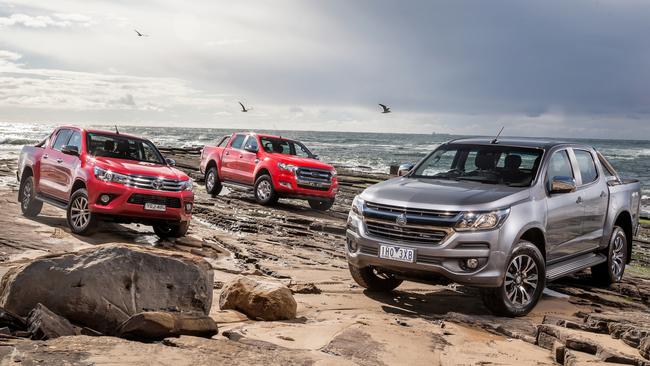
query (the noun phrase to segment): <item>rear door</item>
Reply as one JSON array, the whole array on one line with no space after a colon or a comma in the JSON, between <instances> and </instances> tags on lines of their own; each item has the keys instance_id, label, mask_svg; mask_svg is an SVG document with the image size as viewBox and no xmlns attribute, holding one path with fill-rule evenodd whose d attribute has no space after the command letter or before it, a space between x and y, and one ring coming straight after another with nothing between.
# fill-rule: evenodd
<instances>
[{"instance_id":1,"label":"rear door","mask_svg":"<svg viewBox=\"0 0 650 366\"><path fill-rule=\"evenodd\" d=\"M559 259L574 253L574 246L581 234L582 222L584 211L579 192L561 193L550 193L551 183L554 177L559 176L576 179L576 174L569 153L569 149L562 149L554 152L551 156L547 165L545 179L547 195L547 219L546 226L547 248L547 261L553 261Z\"/></svg>"},{"instance_id":2,"label":"rear door","mask_svg":"<svg viewBox=\"0 0 650 366\"><path fill-rule=\"evenodd\" d=\"M246 134L235 134L231 139L229 143L223 152L221 160L221 178L225 180L235 181L239 181L238 165L239 163L244 141L246 138Z\"/></svg>"},{"instance_id":3,"label":"rear door","mask_svg":"<svg viewBox=\"0 0 650 366\"><path fill-rule=\"evenodd\" d=\"M59 198L68 200L71 192L70 191L74 182L76 171L81 162L79 156L70 155L57 151L61 156L57 159L57 163L55 167L58 171L57 175L61 180L61 186L60 184L61 191L56 193ZM70 138L65 145L69 145L76 146L78 151L81 153L82 149L81 134L79 130L73 130Z\"/></svg>"},{"instance_id":4,"label":"rear door","mask_svg":"<svg viewBox=\"0 0 650 366\"><path fill-rule=\"evenodd\" d=\"M258 159L258 152L248 151L251 150L259 151L259 146L258 137L255 135L249 135L246 141L245 141L243 150L240 153L240 160L239 165L240 179L242 183L250 185L254 184L255 173L255 169L259 160Z\"/></svg>"},{"instance_id":5,"label":"rear door","mask_svg":"<svg viewBox=\"0 0 650 366\"><path fill-rule=\"evenodd\" d=\"M63 162L63 153L60 152L61 147L67 144L71 136L73 131L69 129L59 129L51 140L50 146L46 147L44 152L41 157L40 167L41 173L39 183L40 191L46 195L60 199L68 200L62 193L65 189L66 181L66 177L62 175L59 167Z\"/></svg>"},{"instance_id":6,"label":"rear door","mask_svg":"<svg viewBox=\"0 0 650 366\"><path fill-rule=\"evenodd\" d=\"M594 152L588 149L573 148L573 155L577 171L579 175L577 191L580 195L584 209L581 232L581 241L575 245L575 251L585 251L598 248L602 239L609 197L609 191L606 180L603 174L599 172L595 160Z\"/></svg>"}]
</instances>

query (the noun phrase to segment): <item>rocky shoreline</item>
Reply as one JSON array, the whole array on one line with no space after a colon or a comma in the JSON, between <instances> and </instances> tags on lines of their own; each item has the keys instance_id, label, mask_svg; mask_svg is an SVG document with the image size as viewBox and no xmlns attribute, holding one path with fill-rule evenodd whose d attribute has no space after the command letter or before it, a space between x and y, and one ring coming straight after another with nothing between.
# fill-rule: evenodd
<instances>
[{"instance_id":1,"label":"rocky shoreline","mask_svg":"<svg viewBox=\"0 0 650 366\"><path fill-rule=\"evenodd\" d=\"M163 153L177 161L177 165L196 180L195 220L187 237L172 241L158 241L149 228L136 225L109 225L90 238L72 236L68 231L61 211L49 207L35 220L23 218L15 201L15 161L0 161L0 176L4 176L7 186L0 191L0 209L7 213L0 218L0 267L2 274L45 256L57 256L114 246L135 245L174 255L192 256L205 261L213 271L212 304L205 314L216 322L220 333L207 339L180 332L156 341L146 343L107 336L72 335L45 340L31 340L14 335L0 335L0 363L49 364L207 364L218 363L245 364L353 364L370 365L407 364L566 364L615 363L649 365L650 261L649 228L644 228L635 245L633 262L622 283L606 288L595 288L582 273L548 285L549 290L533 313L523 318L509 319L491 316L484 308L473 289L460 286L435 286L406 283L391 295L378 295L363 291L349 278L343 250L346 217L352 198L367 186L389 177L385 175L339 170L341 191L332 210L327 212L313 211L302 201L283 200L274 208L258 206L247 192L226 192L215 198L209 197L201 185L202 177L198 170L200 149L163 149ZM263 321L266 315L240 304L242 292L284 304L276 308L293 315L290 297L296 302L295 315L269 318L286 320ZM138 319L162 323L166 315L141 315ZM243 278L253 281L232 285Z\"/></svg>"}]
</instances>

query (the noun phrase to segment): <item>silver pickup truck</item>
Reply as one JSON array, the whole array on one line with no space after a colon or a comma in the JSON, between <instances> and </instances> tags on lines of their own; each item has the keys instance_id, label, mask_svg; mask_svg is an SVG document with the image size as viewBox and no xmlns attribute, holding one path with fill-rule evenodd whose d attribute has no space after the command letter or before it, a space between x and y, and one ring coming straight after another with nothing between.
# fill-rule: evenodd
<instances>
[{"instance_id":1,"label":"silver pickup truck","mask_svg":"<svg viewBox=\"0 0 650 366\"><path fill-rule=\"evenodd\" d=\"M537 303L547 282L589 268L596 282L607 285L620 280L631 257L632 239L638 227L641 184L635 180L623 180L602 155L590 146L534 139L472 139L456 140L443 144L416 165L401 167L399 177L371 186L354 199L348 219L346 253L352 278L361 286L373 291L391 291L407 280L429 283L453 282L479 288L486 308L497 314L508 316L526 315Z\"/></svg>"}]
</instances>

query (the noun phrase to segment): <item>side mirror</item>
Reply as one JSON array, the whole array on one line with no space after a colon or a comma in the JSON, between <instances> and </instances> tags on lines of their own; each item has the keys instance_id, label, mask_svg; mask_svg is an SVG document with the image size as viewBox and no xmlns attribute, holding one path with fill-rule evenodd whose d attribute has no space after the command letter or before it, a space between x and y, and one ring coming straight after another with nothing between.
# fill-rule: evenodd
<instances>
[{"instance_id":1,"label":"side mirror","mask_svg":"<svg viewBox=\"0 0 650 366\"><path fill-rule=\"evenodd\" d=\"M176 161L173 159L169 158L165 158L166 163L170 166L174 166L176 165Z\"/></svg>"},{"instance_id":2,"label":"side mirror","mask_svg":"<svg viewBox=\"0 0 650 366\"><path fill-rule=\"evenodd\" d=\"M317 155L312 155L311 158L317 160L319 160L319 156Z\"/></svg>"},{"instance_id":3,"label":"side mirror","mask_svg":"<svg viewBox=\"0 0 650 366\"><path fill-rule=\"evenodd\" d=\"M64 145L61 150L61 152L68 155L79 156L79 150L77 146L71 145Z\"/></svg>"},{"instance_id":4,"label":"side mirror","mask_svg":"<svg viewBox=\"0 0 650 366\"><path fill-rule=\"evenodd\" d=\"M552 180L550 190L551 193L568 193L576 191L576 183L574 178L565 176L555 176Z\"/></svg>"},{"instance_id":5,"label":"side mirror","mask_svg":"<svg viewBox=\"0 0 650 366\"><path fill-rule=\"evenodd\" d=\"M252 153L257 153L259 149L257 146L246 145L244 148L244 150Z\"/></svg>"},{"instance_id":6,"label":"side mirror","mask_svg":"<svg viewBox=\"0 0 650 366\"><path fill-rule=\"evenodd\" d=\"M403 176L410 172L413 169L414 165L415 164L409 163L404 163L406 164L401 164L398 169L397 174L399 176Z\"/></svg>"}]
</instances>

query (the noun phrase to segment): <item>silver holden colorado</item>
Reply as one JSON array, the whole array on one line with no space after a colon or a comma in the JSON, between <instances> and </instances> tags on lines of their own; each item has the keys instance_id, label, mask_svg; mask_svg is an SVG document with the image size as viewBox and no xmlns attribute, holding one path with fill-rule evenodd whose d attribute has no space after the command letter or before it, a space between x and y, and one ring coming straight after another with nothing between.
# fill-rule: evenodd
<instances>
[{"instance_id":1,"label":"silver holden colorado","mask_svg":"<svg viewBox=\"0 0 650 366\"><path fill-rule=\"evenodd\" d=\"M405 280L433 283L453 282L479 288L486 307L494 313L507 316L524 316L536 305L547 282L590 267L594 280L607 285L620 280L631 257L632 239L638 225L640 186L639 181L622 179L604 157L592 147L578 144L528 139L473 139L456 140L443 144L416 165L405 167L400 171L401 176L369 187L354 199L348 219L346 253L352 278L361 286L373 291L392 291Z\"/></svg>"}]
</instances>

